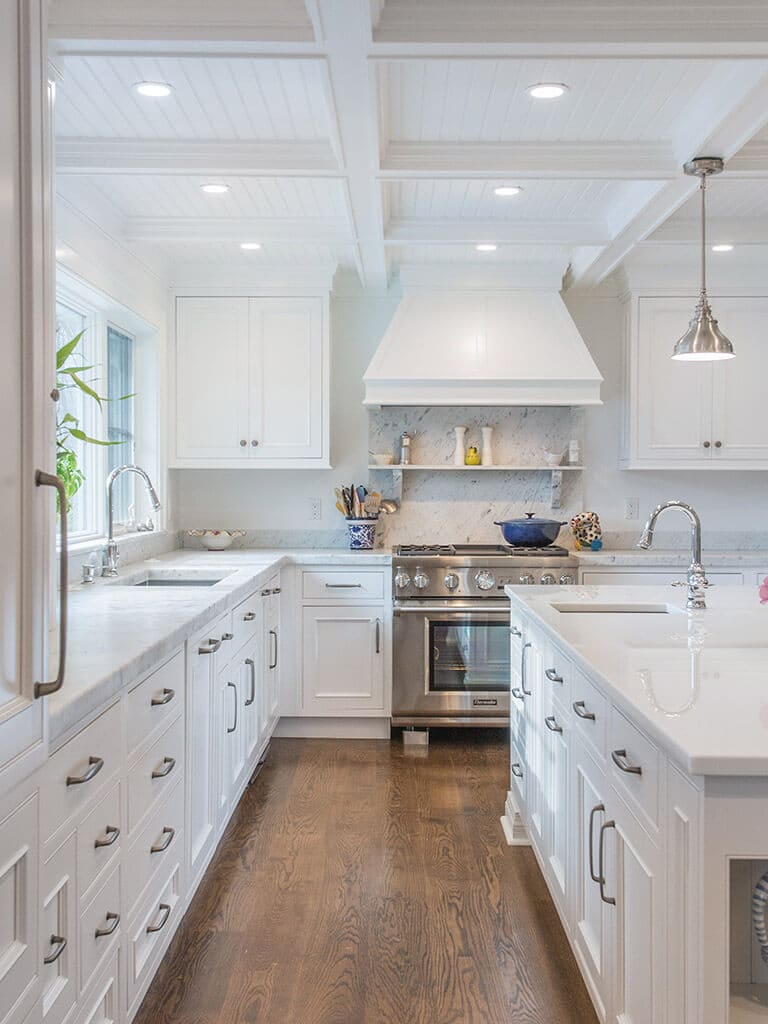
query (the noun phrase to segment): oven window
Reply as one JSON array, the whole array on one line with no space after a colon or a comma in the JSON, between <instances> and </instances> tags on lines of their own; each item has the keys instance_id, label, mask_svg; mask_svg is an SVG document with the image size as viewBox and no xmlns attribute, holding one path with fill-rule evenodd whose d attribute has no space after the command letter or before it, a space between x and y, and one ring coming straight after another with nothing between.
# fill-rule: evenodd
<instances>
[{"instance_id":1,"label":"oven window","mask_svg":"<svg viewBox=\"0 0 768 1024\"><path fill-rule=\"evenodd\" d=\"M508 690L510 683L510 660L509 627L506 621L454 621L429 620L429 692L462 691L495 691Z\"/></svg>"}]
</instances>

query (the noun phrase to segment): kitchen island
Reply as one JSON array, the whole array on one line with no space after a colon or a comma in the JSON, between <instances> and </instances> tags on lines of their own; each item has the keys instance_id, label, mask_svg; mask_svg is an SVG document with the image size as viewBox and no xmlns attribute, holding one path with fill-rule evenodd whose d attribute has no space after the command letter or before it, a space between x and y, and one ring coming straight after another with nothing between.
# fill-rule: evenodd
<instances>
[{"instance_id":1,"label":"kitchen island","mask_svg":"<svg viewBox=\"0 0 768 1024\"><path fill-rule=\"evenodd\" d=\"M757 587L715 589L707 594L707 610L687 613L684 591L663 587L507 587L511 605L512 672L510 789L502 821L510 844L531 843L577 958L600 1019L645 1024L740 1024L744 1021L768 1021L768 972L751 933L751 889L768 864L768 607L761 607Z\"/></svg>"}]
</instances>

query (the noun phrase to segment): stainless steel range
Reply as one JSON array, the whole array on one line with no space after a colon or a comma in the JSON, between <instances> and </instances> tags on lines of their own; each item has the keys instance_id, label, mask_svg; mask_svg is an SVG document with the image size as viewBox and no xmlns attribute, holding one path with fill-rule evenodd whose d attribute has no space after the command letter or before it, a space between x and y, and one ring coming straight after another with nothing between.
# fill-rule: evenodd
<instances>
[{"instance_id":1,"label":"stainless steel range","mask_svg":"<svg viewBox=\"0 0 768 1024\"><path fill-rule=\"evenodd\" d=\"M554 546L542 548L514 548L503 545L416 545L396 547L393 557L393 596L394 600L392 724L403 726L464 725L497 727L507 722L509 711L510 651L508 624L509 614L503 588L508 585L566 585L576 582L576 562L565 549Z\"/></svg>"}]
</instances>

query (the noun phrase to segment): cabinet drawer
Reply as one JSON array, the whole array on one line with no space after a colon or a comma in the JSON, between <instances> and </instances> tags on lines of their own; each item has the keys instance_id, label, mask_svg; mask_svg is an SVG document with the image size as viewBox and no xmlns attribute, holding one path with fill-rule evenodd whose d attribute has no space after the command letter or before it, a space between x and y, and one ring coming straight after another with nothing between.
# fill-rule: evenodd
<instances>
[{"instance_id":1,"label":"cabinet drawer","mask_svg":"<svg viewBox=\"0 0 768 1024\"><path fill-rule=\"evenodd\" d=\"M511 787L521 815L525 820L526 816L526 778L527 772L524 754L518 749L514 743L510 743L510 765Z\"/></svg>"},{"instance_id":2,"label":"cabinet drawer","mask_svg":"<svg viewBox=\"0 0 768 1024\"><path fill-rule=\"evenodd\" d=\"M560 650L557 646L549 642L545 642L542 647L541 660L542 684L544 688L544 704L548 709L553 700L558 702L570 713L573 668L570 661Z\"/></svg>"},{"instance_id":3,"label":"cabinet drawer","mask_svg":"<svg viewBox=\"0 0 768 1024\"><path fill-rule=\"evenodd\" d=\"M231 630L233 637L231 648L233 653L239 652L243 645L258 635L261 625L263 602L262 590L270 588L266 584L257 590L249 597L234 608L232 615L232 626Z\"/></svg>"},{"instance_id":4,"label":"cabinet drawer","mask_svg":"<svg viewBox=\"0 0 768 1024\"><path fill-rule=\"evenodd\" d=\"M172 788L183 774L184 740L184 719L179 715L164 733L160 735L138 759L130 771L128 782L128 816L129 830L133 830L152 806Z\"/></svg>"},{"instance_id":5,"label":"cabinet drawer","mask_svg":"<svg viewBox=\"0 0 768 1024\"><path fill-rule=\"evenodd\" d=\"M122 848L124 841L125 823L123 819L121 800L122 783L117 781L97 803L77 828L77 864L78 890L81 901L104 868L109 864L116 852Z\"/></svg>"},{"instance_id":6,"label":"cabinet drawer","mask_svg":"<svg viewBox=\"0 0 768 1024\"><path fill-rule=\"evenodd\" d=\"M66 1024L114 1024L121 1019L120 983L121 957L119 947L109 961L99 977L95 981L91 991L82 998L76 1015L67 1019Z\"/></svg>"},{"instance_id":7,"label":"cabinet drawer","mask_svg":"<svg viewBox=\"0 0 768 1024\"><path fill-rule=\"evenodd\" d=\"M151 878L173 858L179 859L183 843L182 833L184 822L184 791L182 785L177 784L152 814L147 823L138 833L129 850L124 869L125 892L127 913L132 916L136 904Z\"/></svg>"},{"instance_id":8,"label":"cabinet drawer","mask_svg":"<svg viewBox=\"0 0 768 1024\"><path fill-rule=\"evenodd\" d=\"M366 572L364 571L304 571L303 576L303 599L308 600L332 600L337 603L342 600L348 600L358 602L362 600L381 600L384 596L384 574L378 571Z\"/></svg>"},{"instance_id":9,"label":"cabinet drawer","mask_svg":"<svg viewBox=\"0 0 768 1024\"><path fill-rule=\"evenodd\" d=\"M639 812L641 820L649 821L656 827L659 822L659 801L660 757L658 749L653 742L620 712L613 707L609 726L608 743L612 780L618 786L631 808Z\"/></svg>"},{"instance_id":10,"label":"cabinet drawer","mask_svg":"<svg viewBox=\"0 0 768 1024\"><path fill-rule=\"evenodd\" d=\"M605 757L608 710L608 701L601 691L584 675L578 671L574 671L571 690L571 705L575 730L601 760Z\"/></svg>"},{"instance_id":11,"label":"cabinet drawer","mask_svg":"<svg viewBox=\"0 0 768 1024\"><path fill-rule=\"evenodd\" d=\"M121 912L120 891L120 868L116 867L81 914L80 919L80 974L81 990L85 988L101 964L111 952L120 939Z\"/></svg>"},{"instance_id":12,"label":"cabinet drawer","mask_svg":"<svg viewBox=\"0 0 768 1024\"><path fill-rule=\"evenodd\" d=\"M130 1007L139 990L155 966L159 957L176 927L180 909L181 891L181 865L177 860L172 869L160 876L160 884L153 888L130 928L128 943L128 1006Z\"/></svg>"},{"instance_id":13,"label":"cabinet drawer","mask_svg":"<svg viewBox=\"0 0 768 1024\"><path fill-rule=\"evenodd\" d=\"M41 1004L43 1024L60 1024L75 1002L78 984L77 973L77 923L76 867L77 858L75 833L71 833L65 842L41 867L41 937L43 946L41 972L42 993Z\"/></svg>"},{"instance_id":14,"label":"cabinet drawer","mask_svg":"<svg viewBox=\"0 0 768 1024\"><path fill-rule=\"evenodd\" d=\"M156 670L128 693L127 702L127 718L128 752L129 759L135 749L148 738L150 734L173 716L183 704L184 694L184 655L180 650L173 658Z\"/></svg>"},{"instance_id":15,"label":"cabinet drawer","mask_svg":"<svg viewBox=\"0 0 768 1024\"><path fill-rule=\"evenodd\" d=\"M58 750L45 765L41 785L41 820L44 830L43 841L51 837L62 824L87 804L120 767L122 756L120 705L115 704Z\"/></svg>"}]
</instances>

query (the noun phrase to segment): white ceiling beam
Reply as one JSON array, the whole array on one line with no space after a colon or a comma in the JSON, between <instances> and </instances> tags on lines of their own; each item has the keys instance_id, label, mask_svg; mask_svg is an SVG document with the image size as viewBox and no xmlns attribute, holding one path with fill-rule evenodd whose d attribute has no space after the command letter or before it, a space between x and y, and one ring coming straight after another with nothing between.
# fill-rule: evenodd
<instances>
[{"instance_id":1,"label":"white ceiling beam","mask_svg":"<svg viewBox=\"0 0 768 1024\"><path fill-rule=\"evenodd\" d=\"M256 241L264 243L275 242L326 245L330 246L354 244L354 239L350 238L348 231L335 220L296 218L273 219L265 218L219 218L129 217L123 222L121 237L126 241L178 242L205 241L229 242Z\"/></svg>"},{"instance_id":2,"label":"white ceiling beam","mask_svg":"<svg viewBox=\"0 0 768 1024\"><path fill-rule=\"evenodd\" d=\"M762 245L768 242L768 220L735 218L727 219L716 219L708 218L707 227L708 245L724 242L741 245ZM701 233L701 225L698 219L672 218L662 225L648 238L641 244L688 245L693 249L700 243Z\"/></svg>"},{"instance_id":3,"label":"white ceiling beam","mask_svg":"<svg viewBox=\"0 0 768 1024\"><path fill-rule=\"evenodd\" d=\"M331 113L335 113L335 135L347 173L348 207L351 231L357 239L358 265L363 285L376 290L385 290L388 283L388 268L384 245L384 227L381 188L376 176L380 162L377 99L375 84L375 70L365 58L371 39L370 7L366 0L315 0L327 54Z\"/></svg>"},{"instance_id":4,"label":"white ceiling beam","mask_svg":"<svg viewBox=\"0 0 768 1024\"><path fill-rule=\"evenodd\" d=\"M680 148L685 147L684 154L680 153L681 161L699 155L717 155L727 161L745 145L768 121L768 77L761 64L737 69L727 86L721 83L718 103L710 102L705 107L706 118L690 119L685 127L685 137L674 141ZM573 260L568 285L595 286L610 274L637 244L645 239L675 213L698 188L698 179L683 175L681 169L678 179L661 185L652 197L638 208L629 205L629 214L611 242L597 256L585 253ZM700 127L698 140L692 134L693 121Z\"/></svg>"},{"instance_id":5,"label":"white ceiling beam","mask_svg":"<svg viewBox=\"0 0 768 1024\"><path fill-rule=\"evenodd\" d=\"M493 242L499 245L550 246L590 245L605 246L611 239L606 225L602 222L556 221L533 221L414 219L393 220L386 229L385 244L390 246L475 244L483 242Z\"/></svg>"},{"instance_id":6,"label":"white ceiling beam","mask_svg":"<svg viewBox=\"0 0 768 1024\"><path fill-rule=\"evenodd\" d=\"M323 141L261 141L245 142L182 140L150 140L95 138L59 138L55 148L57 174L116 174L125 173L146 175L165 174L224 174L244 176L342 177L343 172L330 145Z\"/></svg>"},{"instance_id":7,"label":"white ceiling beam","mask_svg":"<svg viewBox=\"0 0 768 1024\"><path fill-rule=\"evenodd\" d=\"M379 177L393 179L426 178L448 178L499 179L512 177L521 179L656 180L670 180L676 176L679 166L669 143L567 142L504 143L482 142L420 142L390 141L386 147Z\"/></svg>"},{"instance_id":8,"label":"white ceiling beam","mask_svg":"<svg viewBox=\"0 0 768 1024\"><path fill-rule=\"evenodd\" d=\"M768 178L768 141L751 141L729 160L723 176L723 181L733 178L758 180Z\"/></svg>"}]
</instances>

